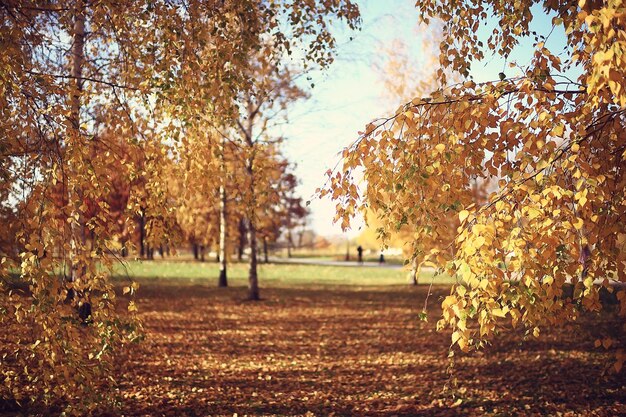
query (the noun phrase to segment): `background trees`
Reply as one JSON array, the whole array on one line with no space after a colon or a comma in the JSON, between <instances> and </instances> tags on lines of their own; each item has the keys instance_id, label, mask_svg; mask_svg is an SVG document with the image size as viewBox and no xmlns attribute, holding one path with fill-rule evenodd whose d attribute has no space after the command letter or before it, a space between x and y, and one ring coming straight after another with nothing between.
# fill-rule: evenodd
<instances>
[{"instance_id":1,"label":"background trees","mask_svg":"<svg viewBox=\"0 0 626 417\"><path fill-rule=\"evenodd\" d=\"M283 188L283 195L280 203L283 211L283 217L282 225L285 229L288 258L292 255L291 251L294 246L298 248L302 246L302 234L306 225L306 219L308 214L308 210L304 204L301 197L296 196L295 191L298 181L294 174L286 171L282 176L281 181L281 185Z\"/></svg>"},{"instance_id":2,"label":"background trees","mask_svg":"<svg viewBox=\"0 0 626 417\"><path fill-rule=\"evenodd\" d=\"M205 0L136 2L35 2L19 0L3 3L0 9L0 80L2 117L0 121L2 222L18 226L15 241L3 242L2 276L16 270L26 294L1 291L2 325L12 329L0 349L12 359L1 364L2 397L27 401L71 404L66 411L78 413L96 407L94 399L104 393L94 391L94 381L105 379L114 349L135 338L136 326L122 321L115 310L116 294L106 272L130 236L132 217L141 220L139 246L151 247L174 238L178 230L171 191L172 165L179 163L178 144L188 131L199 132L207 123L232 126L239 115L239 100L252 90L251 70L257 54L277 57L300 50L305 61L326 65L331 61L334 43L329 21L338 18L353 28L358 22L358 9L351 1L275 2L209 1ZM209 149L216 149L216 141L206 140ZM131 317L136 308L132 300L128 306ZM110 203L115 194L119 206ZM209 167L219 173L219 165Z\"/></svg>"},{"instance_id":3,"label":"background trees","mask_svg":"<svg viewBox=\"0 0 626 417\"><path fill-rule=\"evenodd\" d=\"M519 42L532 42L534 53L527 65L518 67L516 77L501 73L495 81L476 83L472 79L436 90L427 97L418 97L399 107L393 116L370 123L356 143L344 152L344 168L331 176L331 193L342 202L337 215L346 224L354 213L367 207L382 207L388 231L393 224L407 224L419 231L414 238L419 241L444 234L450 225L444 219L456 212L461 223L451 252L435 247L430 256L439 266L460 277L460 283L444 301L442 326L448 325L455 329L451 340L465 350L483 343L507 317L513 325L521 324L537 335L541 324L555 324L576 319L581 309L594 312L600 311L599 287L613 291L612 282L625 282L624 253L620 250L624 232L623 203L624 103L623 57L618 51L626 39L619 2L585 2L562 4L529 1L514 4L488 1L463 3L422 1L417 3L425 23L436 17L444 22L437 77L445 86L450 70L468 77L470 68L491 51L505 59ZM557 54L545 47L546 34L531 33L530 23L540 7L552 17L551 29L563 31L567 47ZM500 23L484 43L477 33L477 28L493 15ZM474 197L476 181L493 181L493 190L483 203ZM354 170L363 170L366 185L359 191L353 175ZM563 295L563 284L573 283L573 295ZM622 306L619 314L624 315L624 291L617 292ZM390 202L384 198L383 193L395 193L396 198ZM471 322L478 323L478 329L472 331Z\"/></svg>"},{"instance_id":4,"label":"background trees","mask_svg":"<svg viewBox=\"0 0 626 417\"><path fill-rule=\"evenodd\" d=\"M270 57L259 56L251 69L251 76L255 81L252 85L252 89L243 94L239 111L239 117L236 121L236 132L239 137L238 142L244 156L245 185L242 189L243 205L246 209L245 226L247 230L247 237L250 250L249 261L249 292L248 297L253 300L259 300L259 293L257 267L257 244L258 214L261 207L258 190L263 174L268 175L269 171L264 167L261 155L268 151L281 138L272 138L268 130L269 126L275 118L285 111L288 105L307 96L305 92L295 84L294 75L288 66L280 67L280 63Z\"/></svg>"}]
</instances>

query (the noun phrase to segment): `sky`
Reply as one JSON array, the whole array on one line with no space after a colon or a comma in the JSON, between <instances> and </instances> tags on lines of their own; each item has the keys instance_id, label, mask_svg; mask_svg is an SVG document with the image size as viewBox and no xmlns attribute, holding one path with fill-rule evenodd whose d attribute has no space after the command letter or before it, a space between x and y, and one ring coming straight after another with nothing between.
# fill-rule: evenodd
<instances>
[{"instance_id":1,"label":"sky","mask_svg":"<svg viewBox=\"0 0 626 417\"><path fill-rule=\"evenodd\" d=\"M295 172L301 181L298 191L304 200L310 200L309 227L319 235L329 236L342 234L340 225L333 225L334 204L328 197L321 200L314 196L315 189L324 185L326 170L334 168L341 159L339 155L343 149L358 138L358 133L372 120L392 113L401 103L390 104L384 95L377 63L382 63L380 52L396 38L402 38L415 56L410 57L417 62L428 57L420 56L419 48L410 48L421 44L417 27L418 13L412 0L372 0L359 2L362 18L362 30L354 31L339 27L336 31L338 44L336 60L327 70L311 74L313 84L310 99L295 104L289 111L289 123L281 127L281 133L286 139L283 148L287 157L298 165ZM473 66L472 75L475 81L496 80L499 72L513 72L502 59L490 58ZM521 64L528 62L532 54L532 42L519 45L510 58ZM532 28L547 34L551 28L550 18L537 8ZM564 36L558 30L550 36L548 45L554 51L565 45ZM346 236L355 237L361 233L362 221L356 221ZM490 25L498 23L490 21L480 31L488 34Z\"/></svg>"}]
</instances>

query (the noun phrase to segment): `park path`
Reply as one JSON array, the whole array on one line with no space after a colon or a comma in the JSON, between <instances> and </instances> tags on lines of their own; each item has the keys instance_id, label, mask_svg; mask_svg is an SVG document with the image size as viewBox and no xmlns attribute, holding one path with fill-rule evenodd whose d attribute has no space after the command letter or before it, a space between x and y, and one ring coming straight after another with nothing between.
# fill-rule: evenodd
<instances>
[{"instance_id":1,"label":"park path","mask_svg":"<svg viewBox=\"0 0 626 417\"><path fill-rule=\"evenodd\" d=\"M377 262L373 262L369 261L360 263L356 261L349 261L327 260L311 258L286 258L270 257L269 259L270 263L285 264L313 265L326 266L355 267L370 267L399 270L404 269L402 265L386 263L381 264Z\"/></svg>"}]
</instances>

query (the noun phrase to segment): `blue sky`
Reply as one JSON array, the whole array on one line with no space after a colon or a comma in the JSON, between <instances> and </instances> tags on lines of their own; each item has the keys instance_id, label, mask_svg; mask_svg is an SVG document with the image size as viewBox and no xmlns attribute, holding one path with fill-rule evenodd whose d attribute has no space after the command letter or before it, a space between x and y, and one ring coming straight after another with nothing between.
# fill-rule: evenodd
<instances>
[{"instance_id":1,"label":"blue sky","mask_svg":"<svg viewBox=\"0 0 626 417\"><path fill-rule=\"evenodd\" d=\"M416 31L418 16L414 1L400 0L369 0L360 3L363 22L361 31L354 32L341 28L337 30L339 47L336 61L325 72L312 74L314 86L309 100L296 104L289 112L290 124L281 128L286 140L284 150L289 159L297 164L296 173L302 182L298 192L306 200L311 199L311 206L310 227L320 235L333 235L342 233L340 227L332 224L334 204L328 199L311 198L315 190L323 184L326 170L334 167L340 159L338 154L358 137L358 132L371 120L391 113L401 102L391 104L384 96L379 74L375 67L375 62L380 62L380 51L396 38L403 38L408 46L420 44ZM503 69L509 77L516 75L502 59L488 58L483 62L473 64L472 75L476 81L495 80ZM550 33L552 19L537 8L532 28L541 33ZM531 41L517 47L510 58L522 65L527 63L533 52ZM550 37L547 46L556 52L565 45L562 30L556 30ZM412 48L413 58L418 62L423 58L417 48ZM359 235L359 221L354 228L348 232L349 237ZM490 26L498 22L491 21L481 31L487 36Z\"/></svg>"}]
</instances>

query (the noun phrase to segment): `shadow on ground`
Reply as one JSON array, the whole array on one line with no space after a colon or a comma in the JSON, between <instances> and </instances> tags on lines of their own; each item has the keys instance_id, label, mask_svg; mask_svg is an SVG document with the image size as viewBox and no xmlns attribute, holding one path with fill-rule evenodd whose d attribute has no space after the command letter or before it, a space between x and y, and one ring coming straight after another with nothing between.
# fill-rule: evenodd
<instances>
[{"instance_id":1,"label":"shadow on ground","mask_svg":"<svg viewBox=\"0 0 626 417\"><path fill-rule=\"evenodd\" d=\"M492 346L472 354L456 354L453 369L448 358L449 334L435 332L439 301L449 290L436 287L429 303L429 322L417 319L427 292L426 287L266 289L263 301L256 303L241 301L245 291L241 287L221 290L200 286L146 286L141 289L139 306L147 331L147 341L134 347L118 363L119 397L123 404L122 413L126 415L319 415L435 416L474 415L511 416L515 415L612 416L626 413L623 378L603 374L611 359L606 353L592 348L599 323L588 317L575 326L545 331L540 338L524 340L523 333L510 331L497 338Z\"/></svg>"}]
</instances>

